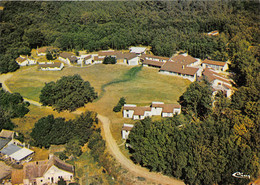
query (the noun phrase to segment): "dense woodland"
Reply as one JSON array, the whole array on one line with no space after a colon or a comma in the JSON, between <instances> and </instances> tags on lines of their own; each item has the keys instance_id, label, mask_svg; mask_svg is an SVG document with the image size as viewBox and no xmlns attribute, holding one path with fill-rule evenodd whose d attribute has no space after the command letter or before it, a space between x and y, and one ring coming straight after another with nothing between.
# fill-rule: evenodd
<instances>
[{"instance_id":1,"label":"dense woodland","mask_svg":"<svg viewBox=\"0 0 260 185\"><path fill-rule=\"evenodd\" d=\"M238 103L233 101L239 91L234 94L231 100L227 98L221 93L216 95L213 108L213 100L211 97L212 92L210 86L207 82L195 82L188 87L185 93L181 96L179 101L182 106L183 114L170 118L154 122L149 118L136 123L129 136L129 142L131 146L132 160L148 168L152 171L158 171L168 175L182 179L186 184L246 184L251 181L248 179L238 179L231 176L234 173L238 171L251 176L254 179L260 175L260 166L259 162L260 156L260 116L259 95L255 97L256 101L252 101L244 102L245 107L237 109Z\"/></svg>"},{"instance_id":2,"label":"dense woodland","mask_svg":"<svg viewBox=\"0 0 260 185\"><path fill-rule=\"evenodd\" d=\"M30 54L31 49L38 46L53 45L65 50L83 50L92 51L111 48L118 49L125 49L132 45L148 45L152 47L152 52L157 55L166 56L170 56L177 51L182 50L188 51L192 56L203 58L207 57L218 60L224 60L231 59L235 61L235 55L239 50L244 48L237 48L242 46L247 48L250 46L250 52L255 52L255 46L258 46L259 26L259 3L256 1L174 1L158 2L154 1L142 2L61 2L3 2L4 9L1 15L0 61L1 73L17 70L17 66L13 60L20 54ZM217 37L209 37L205 33L213 30L219 30L221 34Z\"/></svg>"}]
</instances>

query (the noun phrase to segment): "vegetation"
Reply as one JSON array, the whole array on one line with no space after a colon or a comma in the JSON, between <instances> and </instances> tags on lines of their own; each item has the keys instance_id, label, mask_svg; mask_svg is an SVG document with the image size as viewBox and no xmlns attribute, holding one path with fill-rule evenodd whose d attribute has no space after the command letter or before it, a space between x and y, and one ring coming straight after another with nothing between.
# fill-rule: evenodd
<instances>
[{"instance_id":1,"label":"vegetation","mask_svg":"<svg viewBox=\"0 0 260 185\"><path fill-rule=\"evenodd\" d=\"M126 49L132 45L150 45L153 53L162 56L170 56L178 50L183 50L196 57L204 58L209 57L218 60L223 60L232 59L231 61L236 62L234 55L237 43L249 43L257 47L259 31L259 23L258 8L259 2L255 1L203 1L199 2L190 0L189 1L143 2L44 2L5 2L1 18L1 30L0 61L2 73L14 70L19 66L13 60L21 54L29 54L32 48L48 45L54 45L64 50L83 50L92 51L111 48L116 49ZM207 35L206 33L214 30L219 30L220 35L216 37Z\"/></svg>"},{"instance_id":2,"label":"vegetation","mask_svg":"<svg viewBox=\"0 0 260 185\"><path fill-rule=\"evenodd\" d=\"M180 98L180 103L182 106L182 111L196 118L198 117L203 118L208 115L211 111L212 107L212 92L210 84L206 83L202 83L194 82L188 87L186 91Z\"/></svg>"},{"instance_id":3,"label":"vegetation","mask_svg":"<svg viewBox=\"0 0 260 185\"><path fill-rule=\"evenodd\" d=\"M105 57L103 63L104 64L116 64L117 61L115 57L114 57L108 56L110 57Z\"/></svg>"},{"instance_id":4,"label":"vegetation","mask_svg":"<svg viewBox=\"0 0 260 185\"><path fill-rule=\"evenodd\" d=\"M11 122L11 118L22 117L29 112L29 109L27 108L30 104L28 102L24 102L23 99L23 97L18 93L12 93L6 92L2 89L0 89L0 130L4 129L8 129L12 130L14 128L14 124Z\"/></svg>"},{"instance_id":5,"label":"vegetation","mask_svg":"<svg viewBox=\"0 0 260 185\"><path fill-rule=\"evenodd\" d=\"M82 106L86 103L91 102L96 98L97 98L97 93L95 92L93 87L91 87L89 82L88 81L84 82L82 78L78 75L73 75L75 76L71 76L63 77L55 83L56 82L51 82L46 84L45 87L41 90L40 101L41 102L42 102L44 106L48 105L49 106L54 106L54 107L57 111L68 110L73 111L77 108Z\"/></svg>"},{"instance_id":6,"label":"vegetation","mask_svg":"<svg viewBox=\"0 0 260 185\"><path fill-rule=\"evenodd\" d=\"M122 105L123 107L125 103L126 104L125 98L123 97L121 97L118 103L113 109L114 112L120 112L122 108Z\"/></svg>"},{"instance_id":7,"label":"vegetation","mask_svg":"<svg viewBox=\"0 0 260 185\"><path fill-rule=\"evenodd\" d=\"M35 123L35 126L30 134L32 139L32 144L39 147L43 147L48 148L52 144L56 145L68 143L69 147L70 145L72 146L66 149L67 153L72 154L78 154L78 148L77 146L85 144L89 139L95 129L97 122L96 114L92 112L87 112L82 114L74 120L65 121L65 118L56 118L52 115L47 116L40 119Z\"/></svg>"},{"instance_id":8,"label":"vegetation","mask_svg":"<svg viewBox=\"0 0 260 185\"><path fill-rule=\"evenodd\" d=\"M152 122L150 118L137 122L134 127L129 136L129 141L131 145L132 159L137 163L148 168L152 171L158 171L168 175L182 179L185 183L190 184L245 184L249 183L249 179L240 179L234 178L230 175L238 171L248 174L253 178L258 177L260 166L258 162L260 157L259 143L260 139L258 131L259 129L259 113L252 110L241 114L241 110L235 109L233 104L221 93L216 95L214 106L210 112L206 111L208 117L203 116L198 119L200 114L191 118L188 114L186 117L178 116L160 121ZM205 93L206 98L212 93L209 91L205 92L205 88L195 89L195 100L197 95ZM183 104L183 108L186 112L190 112L194 113L196 105ZM181 98L186 96L189 101L190 89L200 85L195 83L189 86ZM256 106L257 102L253 102L253 107ZM204 102L208 105L207 101Z\"/></svg>"}]
</instances>

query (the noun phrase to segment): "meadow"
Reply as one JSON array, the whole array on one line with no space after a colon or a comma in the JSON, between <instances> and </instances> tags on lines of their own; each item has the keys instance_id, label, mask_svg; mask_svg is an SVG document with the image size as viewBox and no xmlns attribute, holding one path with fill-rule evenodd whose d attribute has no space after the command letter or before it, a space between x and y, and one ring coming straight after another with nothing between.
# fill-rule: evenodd
<instances>
[{"instance_id":1,"label":"meadow","mask_svg":"<svg viewBox=\"0 0 260 185\"><path fill-rule=\"evenodd\" d=\"M177 77L159 74L157 69L139 66L135 67L120 64L116 65L109 65L97 64L83 67L66 67L61 71L38 71L37 67L31 67L26 70L18 70L6 83L12 92L19 92L24 97L34 100L39 101L40 92L45 83L52 81L56 81L63 76L78 74L85 80L89 81L98 93L99 98L93 102L85 105L85 107L80 108L76 111L83 111L88 110L95 111L102 115L109 117L111 121L111 132L120 145L121 141L121 128L124 123L134 123L133 120L122 118L122 112L114 113L112 110L121 97L125 97L127 103L142 105L148 105L153 101L162 101L166 103L176 103L186 88L191 82ZM42 108L32 107L30 113L23 119L26 120L29 114L29 123L25 123L21 126L18 126L23 122L28 122L26 121L17 121L18 129L27 134L39 117L56 112L51 110ZM30 126L24 126L24 124L29 124ZM64 112L64 114L70 114L65 112Z\"/></svg>"}]
</instances>

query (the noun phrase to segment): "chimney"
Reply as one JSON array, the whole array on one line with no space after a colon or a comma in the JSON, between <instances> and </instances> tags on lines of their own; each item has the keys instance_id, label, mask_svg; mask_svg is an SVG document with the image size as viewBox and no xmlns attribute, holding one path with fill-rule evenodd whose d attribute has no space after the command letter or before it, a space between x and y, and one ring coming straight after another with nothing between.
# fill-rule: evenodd
<instances>
[{"instance_id":1,"label":"chimney","mask_svg":"<svg viewBox=\"0 0 260 185\"><path fill-rule=\"evenodd\" d=\"M185 65L182 65L182 69L185 69Z\"/></svg>"}]
</instances>

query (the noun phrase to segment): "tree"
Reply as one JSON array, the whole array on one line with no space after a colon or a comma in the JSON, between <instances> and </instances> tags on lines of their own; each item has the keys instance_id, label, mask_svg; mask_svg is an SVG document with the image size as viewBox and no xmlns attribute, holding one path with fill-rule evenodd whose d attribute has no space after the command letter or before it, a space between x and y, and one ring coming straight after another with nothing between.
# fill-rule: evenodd
<instances>
[{"instance_id":1,"label":"tree","mask_svg":"<svg viewBox=\"0 0 260 185\"><path fill-rule=\"evenodd\" d=\"M79 75L75 75L73 76L64 76L59 80L57 80L55 84L55 82L51 82L46 84L41 91L40 98L40 102L42 102L44 106L48 105L49 106L54 106L54 108L58 111L66 110L73 111L77 108L82 106L86 103L91 102L96 98L97 98L97 93L95 92L93 87L91 87L90 83L87 81L83 81L83 80Z\"/></svg>"},{"instance_id":2,"label":"tree","mask_svg":"<svg viewBox=\"0 0 260 185\"><path fill-rule=\"evenodd\" d=\"M121 97L118 103L113 109L114 112L117 112L121 111L122 107L122 105L123 107L125 103L126 104L125 98L123 97Z\"/></svg>"},{"instance_id":3,"label":"tree","mask_svg":"<svg viewBox=\"0 0 260 185\"><path fill-rule=\"evenodd\" d=\"M209 84L205 82L201 83L195 82L191 84L184 93L179 99L179 101L182 107L182 110L187 113L191 115L193 115L194 113L195 118L200 117L200 118L204 118L206 116L211 112L212 106L212 100L211 95L212 97L212 91Z\"/></svg>"},{"instance_id":4,"label":"tree","mask_svg":"<svg viewBox=\"0 0 260 185\"><path fill-rule=\"evenodd\" d=\"M36 146L48 148L50 145L54 144L56 145L69 143L67 150L70 155L79 154L79 151L77 151L77 146L80 145L84 145L89 139L92 135L96 128L97 122L96 113L91 112L87 111L74 120L65 121L65 118L56 118L55 119L53 115L49 115L38 120L35 124L30 135L32 139L32 144ZM75 142L77 145L73 145ZM70 147L72 150L71 152Z\"/></svg>"},{"instance_id":5,"label":"tree","mask_svg":"<svg viewBox=\"0 0 260 185\"><path fill-rule=\"evenodd\" d=\"M46 54L46 59L49 60L53 60L53 58L52 54L48 51Z\"/></svg>"},{"instance_id":6,"label":"tree","mask_svg":"<svg viewBox=\"0 0 260 185\"><path fill-rule=\"evenodd\" d=\"M116 64L117 61L115 57L114 57L108 56L110 57L105 57L103 63L104 64Z\"/></svg>"},{"instance_id":7,"label":"tree","mask_svg":"<svg viewBox=\"0 0 260 185\"><path fill-rule=\"evenodd\" d=\"M79 157L82 153L81 147L79 139L71 139L66 145L66 149L65 151L67 155L68 156Z\"/></svg>"}]
</instances>

